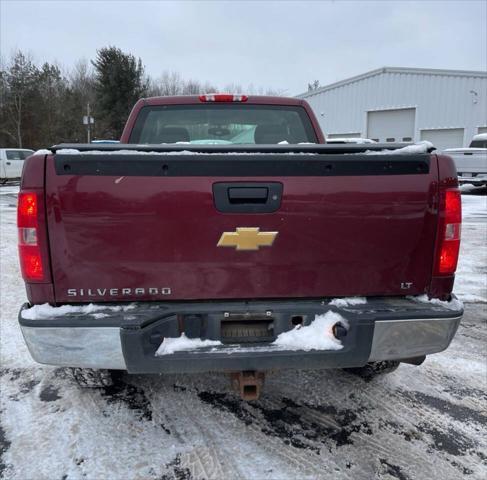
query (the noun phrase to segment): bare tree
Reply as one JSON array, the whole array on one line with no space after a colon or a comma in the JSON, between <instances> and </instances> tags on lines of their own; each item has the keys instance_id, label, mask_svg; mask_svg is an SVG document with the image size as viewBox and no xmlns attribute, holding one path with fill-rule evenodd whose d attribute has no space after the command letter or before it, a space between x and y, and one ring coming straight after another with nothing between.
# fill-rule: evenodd
<instances>
[{"instance_id":1,"label":"bare tree","mask_svg":"<svg viewBox=\"0 0 487 480\"><path fill-rule=\"evenodd\" d=\"M156 95L161 96L179 95L183 92L184 82L181 76L178 72L174 72L164 71L160 77L153 82L155 87L154 91Z\"/></svg>"},{"instance_id":2,"label":"bare tree","mask_svg":"<svg viewBox=\"0 0 487 480\"><path fill-rule=\"evenodd\" d=\"M28 113L25 108L28 97L33 95L36 87L36 79L38 72L37 68L33 63L30 57L19 51L12 56L9 64L1 71L2 109L5 113L5 118L2 124L2 132L14 140L20 149L23 145L23 121Z\"/></svg>"},{"instance_id":3,"label":"bare tree","mask_svg":"<svg viewBox=\"0 0 487 480\"><path fill-rule=\"evenodd\" d=\"M308 91L312 91L316 90L320 87L319 80L314 80L313 82L309 83L308 84Z\"/></svg>"},{"instance_id":4,"label":"bare tree","mask_svg":"<svg viewBox=\"0 0 487 480\"><path fill-rule=\"evenodd\" d=\"M199 81L192 79L187 80L183 79L180 73L172 71L164 71L160 77L155 80L151 80L149 89L151 95L156 96L183 95L195 95L205 93L215 92L219 89L209 82L202 83Z\"/></svg>"},{"instance_id":5,"label":"bare tree","mask_svg":"<svg viewBox=\"0 0 487 480\"><path fill-rule=\"evenodd\" d=\"M207 93L214 93L218 91L218 88L214 85L207 81L201 87L200 93L202 94Z\"/></svg>"},{"instance_id":6,"label":"bare tree","mask_svg":"<svg viewBox=\"0 0 487 480\"><path fill-rule=\"evenodd\" d=\"M82 98L87 102L94 103L95 94L94 87L94 75L93 68L87 59L81 59L75 64L68 77L71 88L79 93Z\"/></svg>"},{"instance_id":7,"label":"bare tree","mask_svg":"<svg viewBox=\"0 0 487 480\"><path fill-rule=\"evenodd\" d=\"M183 90L183 94L188 95L196 95L201 93L202 88L200 82L191 79L184 82Z\"/></svg>"},{"instance_id":8,"label":"bare tree","mask_svg":"<svg viewBox=\"0 0 487 480\"><path fill-rule=\"evenodd\" d=\"M240 84L233 83L229 83L224 86L223 91L230 93L240 94L241 93L246 93Z\"/></svg>"},{"instance_id":9,"label":"bare tree","mask_svg":"<svg viewBox=\"0 0 487 480\"><path fill-rule=\"evenodd\" d=\"M63 111L66 118L66 129L64 135L64 140L75 141L79 141L86 136L86 127L82 124L82 117L87 114L88 103L93 112L96 108L95 78L93 68L89 61L85 59L81 59L75 65L68 75L68 79L69 83L67 93L66 106ZM104 118L95 118L96 123L92 129L102 130L104 127Z\"/></svg>"}]
</instances>

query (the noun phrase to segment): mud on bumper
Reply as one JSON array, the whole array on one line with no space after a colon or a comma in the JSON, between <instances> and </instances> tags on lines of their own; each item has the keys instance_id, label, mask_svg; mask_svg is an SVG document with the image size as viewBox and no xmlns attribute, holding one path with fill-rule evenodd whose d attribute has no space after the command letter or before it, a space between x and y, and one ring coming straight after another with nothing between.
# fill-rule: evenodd
<instances>
[{"instance_id":1,"label":"mud on bumper","mask_svg":"<svg viewBox=\"0 0 487 480\"><path fill-rule=\"evenodd\" d=\"M106 305L106 309L97 311L97 315L75 313L43 319L26 319L21 314L30 305L24 304L19 314L19 322L30 353L36 362L54 365L127 370L132 373L171 373L217 371L264 370L285 368L304 369L335 368L363 366L368 362L388 359L401 360L439 352L448 347L458 327L463 311L462 307L454 301L448 307L404 298L372 298L362 305L332 306L321 300L291 300L174 303L140 303L128 305ZM347 334L342 340L343 348L339 350L282 350L267 343L224 344L218 347L203 348L160 356L154 355L164 338L180 336L183 331L190 338L222 339L222 324L233 318L244 319L267 318L272 325L272 338L291 329L298 318L304 326L310 324L316 316L334 310L347 320L349 325Z\"/></svg>"}]
</instances>

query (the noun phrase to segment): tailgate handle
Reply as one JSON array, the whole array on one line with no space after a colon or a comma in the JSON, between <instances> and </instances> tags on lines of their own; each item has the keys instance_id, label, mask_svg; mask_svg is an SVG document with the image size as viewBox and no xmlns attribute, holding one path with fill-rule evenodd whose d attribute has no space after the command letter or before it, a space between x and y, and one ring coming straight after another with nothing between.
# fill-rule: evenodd
<instances>
[{"instance_id":1,"label":"tailgate handle","mask_svg":"<svg viewBox=\"0 0 487 480\"><path fill-rule=\"evenodd\" d=\"M279 182L217 182L213 184L213 197L216 210L222 213L271 213L276 211L280 208L281 204L283 189L283 184Z\"/></svg>"},{"instance_id":2,"label":"tailgate handle","mask_svg":"<svg viewBox=\"0 0 487 480\"><path fill-rule=\"evenodd\" d=\"M229 187L228 190L228 196L230 204L262 204L267 202L269 190L265 187Z\"/></svg>"}]
</instances>

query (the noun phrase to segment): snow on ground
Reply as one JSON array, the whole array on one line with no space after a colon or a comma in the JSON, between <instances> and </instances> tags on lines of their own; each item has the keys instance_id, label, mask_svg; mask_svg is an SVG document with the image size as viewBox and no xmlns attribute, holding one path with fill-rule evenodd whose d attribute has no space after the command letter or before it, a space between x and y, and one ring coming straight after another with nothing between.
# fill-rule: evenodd
<instances>
[{"instance_id":1,"label":"snow on ground","mask_svg":"<svg viewBox=\"0 0 487 480\"><path fill-rule=\"evenodd\" d=\"M17 311L26 298L17 260L15 213L17 187L0 187L0 194L0 301L0 478L7 480L148 479L329 479L483 479L487 477L487 439L483 433L487 419L486 410L486 334L487 300L485 280L487 264L485 241L487 234L486 197L462 197L465 217L461 256L455 291L466 304L466 314L449 350L429 357L421 367L402 365L396 372L369 382L344 371L285 371L268 375L261 400L245 403L230 391L227 377L219 374L120 376L112 387L80 390L70 380L63 369L39 365L31 360L17 325Z\"/></svg>"},{"instance_id":2,"label":"snow on ground","mask_svg":"<svg viewBox=\"0 0 487 480\"><path fill-rule=\"evenodd\" d=\"M35 362L31 360L17 324L17 316L20 306L27 300L23 281L20 275L19 270L17 244L16 214L17 197L19 186L0 187L0 366L5 367L11 367L36 366Z\"/></svg>"},{"instance_id":3,"label":"snow on ground","mask_svg":"<svg viewBox=\"0 0 487 480\"><path fill-rule=\"evenodd\" d=\"M463 217L461 245L459 263L456 276L454 292L463 302L477 302L475 301L487 302L487 196L467 195L462 195L462 213Z\"/></svg>"}]
</instances>

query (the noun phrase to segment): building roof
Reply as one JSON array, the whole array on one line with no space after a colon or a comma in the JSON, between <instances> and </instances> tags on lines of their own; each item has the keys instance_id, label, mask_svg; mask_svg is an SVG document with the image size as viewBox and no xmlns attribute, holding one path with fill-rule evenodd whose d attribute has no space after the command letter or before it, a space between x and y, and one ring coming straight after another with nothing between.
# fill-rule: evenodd
<instances>
[{"instance_id":1,"label":"building roof","mask_svg":"<svg viewBox=\"0 0 487 480\"><path fill-rule=\"evenodd\" d=\"M444 69L412 68L402 67L383 67L355 76L324 86L312 91L307 92L297 95L298 98L305 98L311 96L349 84L385 73L400 73L426 75L453 76L478 77L487 78L487 71L450 70Z\"/></svg>"}]
</instances>

